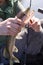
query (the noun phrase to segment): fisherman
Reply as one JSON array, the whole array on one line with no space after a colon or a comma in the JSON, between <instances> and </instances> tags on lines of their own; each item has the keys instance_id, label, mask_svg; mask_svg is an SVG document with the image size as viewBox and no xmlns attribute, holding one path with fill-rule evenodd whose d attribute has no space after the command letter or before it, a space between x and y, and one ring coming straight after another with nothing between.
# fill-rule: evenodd
<instances>
[{"instance_id":1,"label":"fisherman","mask_svg":"<svg viewBox=\"0 0 43 65\"><path fill-rule=\"evenodd\" d=\"M7 0L0 0L0 20L1 22L5 20L10 17L12 17L12 11L13 13L12 9L13 11L11 1ZM3 50L6 45L6 41L8 38L8 36L6 35L0 35L0 54L1 60L0 58L0 63L4 63L2 62L3 60Z\"/></svg>"},{"instance_id":2,"label":"fisherman","mask_svg":"<svg viewBox=\"0 0 43 65\"><path fill-rule=\"evenodd\" d=\"M35 31L40 31L40 25L38 25L38 22L37 23L34 21L35 23L32 24L32 26L31 26L33 28L33 30L35 30ZM20 49L20 51L23 51L23 53L26 53L24 52L25 49L24 48L25 48L24 45L23 46L22 49L24 49L24 50L22 50ZM21 57L22 52L20 53L20 55L19 54L16 54L19 55L19 58ZM18 1L15 2L17 6L17 3ZM15 9L15 12L18 11ZM34 24L36 25L36 27L35 26L33 26ZM26 29L23 29L23 30L26 30ZM22 61L24 61L23 59ZM21 36L20 39L21 39ZM6 42L4 43L5 44ZM1 47L1 48L3 48ZM2 1L2 0L1 0ZM37 28L37 29L36 28ZM26 36L27 36L27 35ZM24 39L25 39L25 38ZM27 38L26 38L27 39ZM18 41L19 42L19 41ZM23 42L24 43L24 42ZM20 47L21 47L21 46ZM2 52L2 51L1 51ZM25 56L25 55L24 55ZM1 62L2 62L2 61Z\"/></svg>"},{"instance_id":3,"label":"fisherman","mask_svg":"<svg viewBox=\"0 0 43 65\"><path fill-rule=\"evenodd\" d=\"M32 65L39 65L37 64L41 65L43 62L42 63L43 59L43 50L42 52L43 46L43 30L41 28L41 31L37 32L33 30L36 29L38 31L37 29L40 29L36 27L38 26L36 26L37 22L39 27L40 27L41 22L40 19L39 19L35 17L33 17L32 20L34 22L36 22L35 25L34 24L32 28L30 27L26 28L28 27L23 28L19 34L18 35L17 37L16 35L16 40L15 45L18 49L18 52L13 54L20 60L21 64L22 65L26 64L27 65L27 64ZM23 1L25 0L20 0ZM42 22L43 22L43 21L42 20ZM42 23L42 25L43 25L43 24ZM42 26L41 25L41 27L42 27Z\"/></svg>"}]
</instances>

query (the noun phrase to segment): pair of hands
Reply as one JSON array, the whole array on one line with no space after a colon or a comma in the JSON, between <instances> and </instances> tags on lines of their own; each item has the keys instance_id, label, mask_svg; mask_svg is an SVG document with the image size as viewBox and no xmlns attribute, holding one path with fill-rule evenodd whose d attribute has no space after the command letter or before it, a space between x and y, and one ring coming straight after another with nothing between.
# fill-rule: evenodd
<instances>
[{"instance_id":1,"label":"pair of hands","mask_svg":"<svg viewBox=\"0 0 43 65\"><path fill-rule=\"evenodd\" d=\"M16 18L9 18L6 20L2 22L0 22L0 35L11 35L14 36L12 35L16 36L18 32L19 33L20 32L22 27L23 27L23 23L19 18L15 17ZM40 26L41 26L39 19L38 19L34 17L32 18L31 19L29 23L29 27L30 27L37 32L41 31L40 30ZM32 24L31 22L32 20Z\"/></svg>"}]
</instances>

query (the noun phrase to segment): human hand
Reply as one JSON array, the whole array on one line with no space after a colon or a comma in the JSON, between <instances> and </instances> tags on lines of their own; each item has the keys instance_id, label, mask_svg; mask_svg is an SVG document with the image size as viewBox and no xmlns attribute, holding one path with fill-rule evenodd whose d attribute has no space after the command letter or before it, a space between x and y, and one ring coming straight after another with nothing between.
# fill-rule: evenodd
<instances>
[{"instance_id":1,"label":"human hand","mask_svg":"<svg viewBox=\"0 0 43 65\"><path fill-rule=\"evenodd\" d=\"M40 32L42 28L41 25L40 20L38 18L34 17L32 18L31 19L29 23L29 27L30 27L36 32Z\"/></svg>"},{"instance_id":2,"label":"human hand","mask_svg":"<svg viewBox=\"0 0 43 65\"><path fill-rule=\"evenodd\" d=\"M16 17L14 18L9 18L6 20L0 23L0 35L15 35L13 36L17 35L18 32L20 32L22 25L22 21Z\"/></svg>"}]
</instances>

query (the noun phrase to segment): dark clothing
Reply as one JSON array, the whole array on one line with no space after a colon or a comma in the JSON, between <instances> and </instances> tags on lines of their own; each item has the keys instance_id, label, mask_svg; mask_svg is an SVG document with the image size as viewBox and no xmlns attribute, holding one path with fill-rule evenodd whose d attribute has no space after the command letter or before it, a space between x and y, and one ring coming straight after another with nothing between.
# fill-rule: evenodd
<instances>
[{"instance_id":1,"label":"dark clothing","mask_svg":"<svg viewBox=\"0 0 43 65\"><path fill-rule=\"evenodd\" d=\"M12 9L13 11L12 6L12 5L10 1L8 1L10 2L6 4L6 3L2 6L0 6L0 19L1 17L3 21L4 20L10 17L12 17L12 12L13 14ZM4 61L3 52L5 47L6 47L9 37L10 36L2 36L1 34L0 39L0 63L6 63L5 59Z\"/></svg>"},{"instance_id":2,"label":"dark clothing","mask_svg":"<svg viewBox=\"0 0 43 65\"><path fill-rule=\"evenodd\" d=\"M2 18L4 20L10 17L15 17L15 16L19 10L17 6L17 1L19 0L13 0L15 1L14 4L14 8L12 5L10 1L8 2L10 3L5 4L2 6L0 6L0 18ZM5 64L6 65L6 60L3 56L3 52L4 48L8 47L8 43L11 36L2 36L1 34L0 39L0 59L1 61L0 62ZM3 61L3 59L4 59L4 60ZM8 63L8 62L7 61L7 63Z\"/></svg>"},{"instance_id":3,"label":"dark clothing","mask_svg":"<svg viewBox=\"0 0 43 65\"><path fill-rule=\"evenodd\" d=\"M12 16L13 11L11 2L9 0L9 3L5 3L4 5L0 6L0 18L2 18L4 20Z\"/></svg>"},{"instance_id":4,"label":"dark clothing","mask_svg":"<svg viewBox=\"0 0 43 65\"><path fill-rule=\"evenodd\" d=\"M42 48L43 48L43 33L40 32L36 32L34 30L30 29L27 31L27 29L26 28L22 29L22 31L19 33L18 36L16 37L16 42L15 42L15 45L18 48L18 52L17 53L14 53L15 56L23 63L32 63L33 62L33 65L35 63L37 65L37 63L40 64L43 61L43 51ZM36 61L36 59L38 60ZM38 55L38 54L40 54ZM30 57L30 58L29 58ZM33 59L33 60L32 59ZM35 60L34 59L35 59ZM35 61L35 62L34 62ZM31 65L31 64L30 65Z\"/></svg>"},{"instance_id":5,"label":"dark clothing","mask_svg":"<svg viewBox=\"0 0 43 65\"><path fill-rule=\"evenodd\" d=\"M32 65L42 65L43 63L43 55L39 53L40 54L35 55L27 54L27 56L26 65L29 65L27 64Z\"/></svg>"},{"instance_id":6,"label":"dark clothing","mask_svg":"<svg viewBox=\"0 0 43 65\"><path fill-rule=\"evenodd\" d=\"M12 6L10 2L7 4L5 4L1 7L0 5L0 18L2 18L4 20L12 16ZM7 36L0 36L0 47L2 44L3 46L5 42L6 45L6 42ZM8 4L9 4L9 5L8 6Z\"/></svg>"}]
</instances>

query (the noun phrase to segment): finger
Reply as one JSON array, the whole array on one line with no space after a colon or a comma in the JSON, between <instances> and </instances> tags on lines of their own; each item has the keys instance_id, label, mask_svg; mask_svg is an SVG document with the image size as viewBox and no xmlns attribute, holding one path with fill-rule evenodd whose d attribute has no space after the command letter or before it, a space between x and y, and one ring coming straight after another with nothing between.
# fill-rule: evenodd
<instances>
[{"instance_id":1,"label":"finger","mask_svg":"<svg viewBox=\"0 0 43 65\"><path fill-rule=\"evenodd\" d=\"M18 18L13 21L12 22L13 24L17 24L22 26L22 20Z\"/></svg>"},{"instance_id":2,"label":"finger","mask_svg":"<svg viewBox=\"0 0 43 65\"><path fill-rule=\"evenodd\" d=\"M8 33L10 34L8 35L16 36L20 30L12 29L10 29Z\"/></svg>"},{"instance_id":3,"label":"finger","mask_svg":"<svg viewBox=\"0 0 43 65\"><path fill-rule=\"evenodd\" d=\"M14 24L10 22L7 22L7 28L10 29L12 28L10 27L15 28L19 29L17 28L20 26L21 28L21 25L17 23L14 23Z\"/></svg>"},{"instance_id":4,"label":"finger","mask_svg":"<svg viewBox=\"0 0 43 65\"><path fill-rule=\"evenodd\" d=\"M13 24L10 25L11 27L12 28L18 29L22 27L21 25L11 23Z\"/></svg>"},{"instance_id":5,"label":"finger","mask_svg":"<svg viewBox=\"0 0 43 65\"><path fill-rule=\"evenodd\" d=\"M16 24L14 26L12 25L10 28L8 27L8 29L9 31L13 31L11 33L15 33L16 32L17 33L17 32L20 32L21 29L21 26L20 26ZM7 32L10 33L10 32ZM18 31L16 32L16 31Z\"/></svg>"},{"instance_id":6,"label":"finger","mask_svg":"<svg viewBox=\"0 0 43 65\"><path fill-rule=\"evenodd\" d=\"M11 29L11 22L7 22L6 28L7 27L9 29Z\"/></svg>"},{"instance_id":7,"label":"finger","mask_svg":"<svg viewBox=\"0 0 43 65\"><path fill-rule=\"evenodd\" d=\"M40 30L40 26L39 24L36 28L36 31L39 32Z\"/></svg>"},{"instance_id":8,"label":"finger","mask_svg":"<svg viewBox=\"0 0 43 65\"><path fill-rule=\"evenodd\" d=\"M24 26L24 22L20 19L18 19L14 22L12 23L15 24L16 24L22 27Z\"/></svg>"},{"instance_id":9,"label":"finger","mask_svg":"<svg viewBox=\"0 0 43 65\"><path fill-rule=\"evenodd\" d=\"M29 23L29 27L35 28L33 27L35 27L37 23L33 22L35 23Z\"/></svg>"},{"instance_id":10,"label":"finger","mask_svg":"<svg viewBox=\"0 0 43 65\"><path fill-rule=\"evenodd\" d=\"M15 21L15 24L22 25L22 21L20 19L17 19L16 23Z\"/></svg>"}]
</instances>

